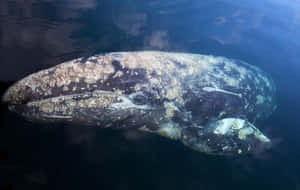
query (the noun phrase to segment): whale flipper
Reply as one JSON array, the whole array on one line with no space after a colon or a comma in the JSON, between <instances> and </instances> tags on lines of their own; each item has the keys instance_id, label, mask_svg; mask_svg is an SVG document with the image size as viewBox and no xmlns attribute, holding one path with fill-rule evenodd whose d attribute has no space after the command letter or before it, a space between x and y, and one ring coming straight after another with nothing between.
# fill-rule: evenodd
<instances>
[{"instance_id":1,"label":"whale flipper","mask_svg":"<svg viewBox=\"0 0 300 190\"><path fill-rule=\"evenodd\" d=\"M223 118L225 119L218 120L208 124L207 126L201 127L186 127L181 130L181 136L180 140L187 146L198 151L205 152L212 154L232 155L237 154L244 154L251 151L252 148L256 147L256 145L264 143L270 143L270 140L258 129L254 125L247 121L243 119L237 118Z\"/></svg>"}]
</instances>

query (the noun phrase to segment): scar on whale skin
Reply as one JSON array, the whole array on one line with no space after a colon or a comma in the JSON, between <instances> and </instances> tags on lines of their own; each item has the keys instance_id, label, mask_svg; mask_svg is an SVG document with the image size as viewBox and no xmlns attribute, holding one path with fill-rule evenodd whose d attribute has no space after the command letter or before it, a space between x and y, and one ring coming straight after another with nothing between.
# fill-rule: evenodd
<instances>
[{"instance_id":1,"label":"scar on whale skin","mask_svg":"<svg viewBox=\"0 0 300 190\"><path fill-rule=\"evenodd\" d=\"M236 93L235 93L221 89L220 89L216 87L205 87L201 88L205 91L210 92L219 92L232 95L237 96L241 98L242 98L242 94Z\"/></svg>"}]
</instances>

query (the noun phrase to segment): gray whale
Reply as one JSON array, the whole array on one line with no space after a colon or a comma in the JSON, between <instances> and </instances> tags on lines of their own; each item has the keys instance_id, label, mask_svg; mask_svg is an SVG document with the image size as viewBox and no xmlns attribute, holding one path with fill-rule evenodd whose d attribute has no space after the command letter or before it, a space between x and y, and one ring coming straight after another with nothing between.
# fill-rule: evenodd
<instances>
[{"instance_id":1,"label":"gray whale","mask_svg":"<svg viewBox=\"0 0 300 190\"><path fill-rule=\"evenodd\" d=\"M270 139L263 134L254 124L258 121L267 118L276 108L274 97L276 89L271 79L260 69L244 62L226 58L207 55L150 51L142 51L138 52L116 52L96 55L91 57L74 59L30 75L12 85L2 97L2 101L9 104L9 109L32 121L43 122L65 122L89 126L108 127L126 129L136 129L161 135L172 139L181 141L184 145L201 152L218 155L238 155L253 152L260 144L270 143Z\"/></svg>"}]
</instances>

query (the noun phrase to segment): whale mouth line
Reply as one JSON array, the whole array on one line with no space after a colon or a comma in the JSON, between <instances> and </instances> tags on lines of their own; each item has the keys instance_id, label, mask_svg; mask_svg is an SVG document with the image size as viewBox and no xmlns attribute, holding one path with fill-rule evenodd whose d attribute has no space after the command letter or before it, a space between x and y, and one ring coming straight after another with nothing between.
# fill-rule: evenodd
<instances>
[{"instance_id":1,"label":"whale mouth line","mask_svg":"<svg viewBox=\"0 0 300 190\"><path fill-rule=\"evenodd\" d=\"M2 97L2 102L4 99L4 103L8 104L8 109L13 112L18 113L26 118L31 121L41 122L62 121L71 121L79 117L83 122L84 118L79 115L82 113L91 113L90 115L96 114L101 112L104 110L108 110L113 103L120 102L116 93L109 91L94 90L96 91L87 91L78 93L70 94L66 94L50 97L46 97L42 95L33 99L26 99L26 101L20 101L21 99L17 99L18 101L14 101L13 96L9 96L9 91ZM21 93L20 97L24 97Z\"/></svg>"},{"instance_id":2,"label":"whale mouth line","mask_svg":"<svg viewBox=\"0 0 300 190\"><path fill-rule=\"evenodd\" d=\"M72 120L78 117L82 118L86 113L90 113L85 117L93 117L92 115L98 116L102 115L117 114L123 112L130 112L134 110L138 112L149 112L154 110L156 108L146 104L144 105L139 105L135 104L129 96L120 94L112 91L95 90L93 91L86 91L78 93L69 94L65 94L57 96L49 97L41 96L34 99L27 99L27 101L19 101L7 100L5 96L4 99L8 104L8 108L10 111L18 113L26 117L30 120L39 120L48 121L54 120L58 121L67 120ZM13 96L9 97L12 98Z\"/></svg>"},{"instance_id":3,"label":"whale mouth line","mask_svg":"<svg viewBox=\"0 0 300 190\"><path fill-rule=\"evenodd\" d=\"M27 105L33 103L41 102L45 101L49 101L53 100L55 102L59 100L64 100L64 99L68 100L73 99L74 101L82 99L86 99L96 95L97 96L101 95L106 96L112 96L116 97L115 93L111 91L98 90L88 91L83 91L81 92L64 94L62 93L55 96L52 96L41 94L38 96L32 96L32 91L30 88L22 89L15 87L17 86L13 86L6 90L6 92L2 95L1 99L1 103L5 104L14 105Z\"/></svg>"},{"instance_id":4,"label":"whale mouth line","mask_svg":"<svg viewBox=\"0 0 300 190\"><path fill-rule=\"evenodd\" d=\"M2 103L7 104L9 110L24 115L28 115L32 114L35 115L39 115L45 118L65 119L72 118L72 114L73 110L80 109L93 109L109 107L113 103L121 101L117 97L116 93L109 91L104 91L100 90L80 92L80 93L67 94L63 94L56 96L48 97L41 95L34 98L29 95L31 94L25 94L29 91L24 91L20 93L16 96L11 93L11 88L9 88L2 97Z\"/></svg>"}]
</instances>

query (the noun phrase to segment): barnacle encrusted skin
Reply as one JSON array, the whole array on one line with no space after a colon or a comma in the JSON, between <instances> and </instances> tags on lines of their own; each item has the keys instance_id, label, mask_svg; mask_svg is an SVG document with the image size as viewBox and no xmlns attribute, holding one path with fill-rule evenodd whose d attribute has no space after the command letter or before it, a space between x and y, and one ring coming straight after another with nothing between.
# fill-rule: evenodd
<instances>
[{"instance_id":1,"label":"barnacle encrusted skin","mask_svg":"<svg viewBox=\"0 0 300 190\"><path fill-rule=\"evenodd\" d=\"M197 100L196 104L204 109L198 108L202 114L197 117L206 118L210 118L213 116L219 118L238 115L242 117L248 116L249 120L254 121L257 119L261 119L269 115L275 107L274 100L275 87L272 82L264 72L259 69L244 62L229 59L222 57L217 57L206 55L175 53L151 52L136 52L128 53L120 53L124 58L121 62L122 67L133 69L144 69L146 72L145 78L148 81L146 85L160 90L159 99L166 99L169 101L164 104L167 115L171 117L174 110L178 110L175 105L181 105L187 109L189 105L194 103L193 98ZM208 92L202 89L206 87L215 88L216 90L212 92ZM202 124L208 120L203 119ZM138 85L139 90L142 85Z\"/></svg>"},{"instance_id":2,"label":"barnacle encrusted skin","mask_svg":"<svg viewBox=\"0 0 300 190\"><path fill-rule=\"evenodd\" d=\"M197 122L202 124L208 121L210 117L221 118L233 116L247 117L251 122L268 116L275 109L274 98L275 88L272 81L268 78L264 72L257 68L240 61L233 60L222 57L217 57L206 55L179 53L171 53L152 51L142 51L140 52L120 52L96 55L88 58L81 58L69 61L31 75L20 81L13 86L10 91L10 95L15 103L19 103L26 100L29 95L31 100L36 101L47 98L76 94L88 91L91 92L97 90L116 92L120 95L144 90L149 91L153 90L159 92L154 95L158 101L163 100L162 106L165 108L166 117L172 118L179 109L178 107L184 108L184 111L197 112L197 116L193 114L194 118ZM28 93L20 93L20 91L28 91ZM193 106L197 103L197 107Z\"/></svg>"}]
</instances>

